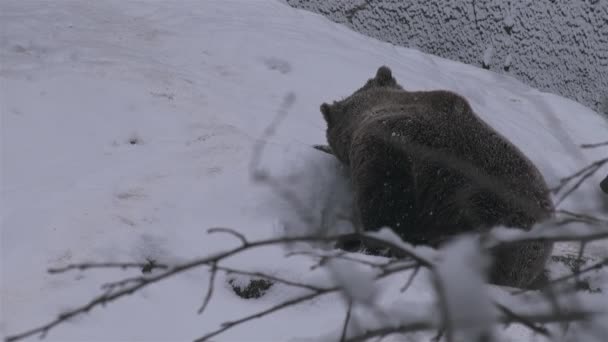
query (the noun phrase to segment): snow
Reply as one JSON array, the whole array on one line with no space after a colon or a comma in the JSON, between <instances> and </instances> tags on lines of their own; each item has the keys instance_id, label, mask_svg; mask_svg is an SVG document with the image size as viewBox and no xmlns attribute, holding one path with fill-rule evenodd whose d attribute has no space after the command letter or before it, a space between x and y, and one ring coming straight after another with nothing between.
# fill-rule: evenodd
<instances>
[{"instance_id":1,"label":"snow","mask_svg":"<svg viewBox=\"0 0 608 342\"><path fill-rule=\"evenodd\" d=\"M377 290L375 284L375 279L377 271L368 267L362 266L346 260L334 259L327 262L327 271L333 278L336 284L344 289L345 296L350 299L356 304L373 305L376 300Z\"/></svg>"},{"instance_id":2,"label":"snow","mask_svg":"<svg viewBox=\"0 0 608 342\"><path fill-rule=\"evenodd\" d=\"M442 260L437 265L437 284L444 296L441 300L446 309L447 316L453 327L459 328L462 340L471 341L479 340L484 336L493 336L493 325L497 317L497 313L485 285L486 280L483 275L488 267L486 255L482 255L477 247L479 242L474 237L462 237L448 244L442 251Z\"/></svg>"},{"instance_id":3,"label":"snow","mask_svg":"<svg viewBox=\"0 0 608 342\"><path fill-rule=\"evenodd\" d=\"M325 125L318 109L321 103L348 95L372 76L379 65L387 64L405 89L449 89L466 96L480 116L522 149L538 165L550 184L605 154L605 150L578 150L577 144L604 141L608 124L582 104L530 88L515 79L365 37L320 16L292 8L280 2L237 0L182 2L107 1L89 2L7 0L0 2L0 79L2 178L2 275L0 335L15 334L43 323L97 295L101 284L140 274L138 270L97 270L50 275L45 270L75 262L100 261L156 262L171 264L235 247L239 241L228 235L205 233L209 227L235 228L251 240L317 229L339 232L351 228L339 218L349 212L348 188L336 160L310 147L325 142ZM304 290L276 283L260 300L245 300L234 295L225 275L218 276L212 302L201 316L196 314L206 292L210 273L202 267L71 320L48 333L46 341L192 340L232 320L302 294ZM340 334L345 312L344 300L334 293L228 331L218 340L267 340L312 339ZM283 248L256 249L227 260L225 266L269 273L312 284L328 285L332 279L323 268L310 269L317 261L305 256L286 258ZM387 277L376 284L378 304L401 319L407 307L426 312L434 296L423 271L405 294L400 292L405 275ZM314 220L312 225L270 188L250 179L252 148L276 116L289 93L296 95L283 120L267 140L260 166L298 197ZM572 210L598 211L589 199L598 192L599 175L562 205ZM356 312L362 326L374 324L372 312ZM506 331L510 336L522 336L526 331L515 327ZM605 253L605 245L600 244L589 253Z\"/></svg>"},{"instance_id":4,"label":"snow","mask_svg":"<svg viewBox=\"0 0 608 342\"><path fill-rule=\"evenodd\" d=\"M403 241L393 230L387 227L384 227L379 230L375 232L370 232L366 233L366 235L385 241L399 248L403 251L406 251L412 254L417 256L421 261L428 263L432 263L434 259L438 257L435 249L429 247L424 245L414 246L408 243Z\"/></svg>"}]
</instances>

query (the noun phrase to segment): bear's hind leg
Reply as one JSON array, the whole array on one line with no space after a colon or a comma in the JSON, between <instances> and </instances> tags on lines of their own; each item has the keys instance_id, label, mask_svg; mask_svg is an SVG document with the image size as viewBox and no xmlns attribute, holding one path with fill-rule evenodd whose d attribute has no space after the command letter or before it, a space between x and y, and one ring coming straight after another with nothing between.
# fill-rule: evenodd
<instances>
[{"instance_id":1,"label":"bear's hind leg","mask_svg":"<svg viewBox=\"0 0 608 342\"><path fill-rule=\"evenodd\" d=\"M553 249L553 244L550 242L544 242L534 241L532 242L514 243L514 244L498 247L491 251L494 260L493 261L490 276L490 282L494 284L522 288L530 287L542 274Z\"/></svg>"},{"instance_id":2,"label":"bear's hind leg","mask_svg":"<svg viewBox=\"0 0 608 342\"><path fill-rule=\"evenodd\" d=\"M363 230L374 231L384 227L388 227L407 240L408 233L412 233L416 221L415 210L415 191L413 177L409 160L405 156L401 156L382 153L370 153L358 161L354 159L355 163L351 164L352 179L355 196L355 203Z\"/></svg>"}]
</instances>

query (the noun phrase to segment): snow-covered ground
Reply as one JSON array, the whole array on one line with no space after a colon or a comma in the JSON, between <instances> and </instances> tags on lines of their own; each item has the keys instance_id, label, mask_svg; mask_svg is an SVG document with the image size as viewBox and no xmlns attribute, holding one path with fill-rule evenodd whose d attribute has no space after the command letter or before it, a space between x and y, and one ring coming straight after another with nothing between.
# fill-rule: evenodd
<instances>
[{"instance_id":1,"label":"snow-covered ground","mask_svg":"<svg viewBox=\"0 0 608 342\"><path fill-rule=\"evenodd\" d=\"M0 87L2 154L2 250L1 335L12 334L37 326L99 293L99 284L138 275L138 271L93 271L48 275L45 269L83 261L144 261L148 258L170 264L236 246L233 237L206 234L207 227L234 227L251 239L270 237L302 225L294 211L267 188L250 180L249 167L253 147L290 93L296 100L264 151L263 167L294 189L315 214L342 179L336 172L336 161L309 146L325 142L324 123L318 105L351 94L383 64L390 66L398 81L408 90L447 88L466 96L480 116L520 147L539 167L551 184L605 154L606 150L580 150L576 145L607 140L608 124L593 111L573 101L532 89L512 78L371 39L314 14L292 8L279 1L98 1L94 2L5 0L0 3ZM244 300L235 295L222 275L206 313L197 316L208 282L207 269L200 269L152 287L53 329L46 338L51 341L165 341L190 340L218 327L223 322L269 306L303 291L278 284L259 300ZM269 341L337 336L344 318L344 302L333 294L229 331L221 338L233 341ZM321 283L327 276L323 270L309 271L314 261L303 257L284 258L283 249L266 247L231 259L227 265L278 274L290 279ZM397 308L424 308L431 295L427 281L421 277L406 294L398 292L404 279L379 283L380 302ZM598 211L599 175L562 205L566 208L588 212ZM601 243L588 250L593 258L608 254ZM524 330L510 329L511 336L520 336Z\"/></svg>"}]
</instances>

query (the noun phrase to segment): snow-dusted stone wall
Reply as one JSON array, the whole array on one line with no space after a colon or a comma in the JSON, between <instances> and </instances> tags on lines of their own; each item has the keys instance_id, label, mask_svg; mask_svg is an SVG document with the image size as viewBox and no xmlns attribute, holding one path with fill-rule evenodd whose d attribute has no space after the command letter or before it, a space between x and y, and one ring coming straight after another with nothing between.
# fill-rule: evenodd
<instances>
[{"instance_id":1,"label":"snow-dusted stone wall","mask_svg":"<svg viewBox=\"0 0 608 342\"><path fill-rule=\"evenodd\" d=\"M432 0L286 0L291 6L321 13L336 22L345 24L362 33L391 43L417 49L446 58L480 66L498 72L510 74L534 87L576 100L594 109L608 114L608 0Z\"/></svg>"}]
</instances>

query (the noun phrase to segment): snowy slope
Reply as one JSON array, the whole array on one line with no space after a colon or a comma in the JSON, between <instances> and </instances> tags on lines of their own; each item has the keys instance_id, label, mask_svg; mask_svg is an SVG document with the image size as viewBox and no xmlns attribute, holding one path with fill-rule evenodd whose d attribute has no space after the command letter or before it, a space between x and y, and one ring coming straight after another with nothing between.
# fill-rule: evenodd
<instances>
[{"instance_id":1,"label":"snowy slope","mask_svg":"<svg viewBox=\"0 0 608 342\"><path fill-rule=\"evenodd\" d=\"M88 2L8 0L0 2L0 85L2 160L2 255L1 334L13 334L37 325L99 293L99 284L136 275L138 271L97 271L48 275L45 269L81 261L145 261L146 257L169 263L235 246L233 238L205 234L208 227L233 227L252 239L267 237L301 226L296 214L271 191L250 181L249 166L253 144L274 117L288 93L295 93L295 102L265 150L263 165L275 176L288 182L314 211L319 208L319 196L326 196L340 180L333 159L308 147L324 141L324 123L318 109L320 103L346 96L361 85L382 64L390 65L398 81L407 89L451 89L467 97L478 114L509 138L536 162L551 184L603 154L600 150L579 151L577 144L605 141L608 124L590 109L567 99L533 90L514 79L364 37L317 15L289 7L278 1L118 1ZM191 340L229 320L289 298L300 290L277 285L261 300L246 301L235 296L222 278L206 314L195 315L207 287L207 271L202 269L146 290L53 330L46 338L52 341L164 340ZM314 338L338 333L345 313L341 297L331 296L227 332L225 340L285 340L295 337ZM231 259L232 266L276 273L291 279L319 282L327 276L321 271L308 271L312 261L305 258L283 258L283 250L267 248ZM384 300L392 305L414 307L429 302L428 286L422 279L405 295L399 294L400 281L382 283ZM584 188L564 206L583 211L594 209L586 199L596 195L598 186ZM591 252L604 253L602 244Z\"/></svg>"}]
</instances>

